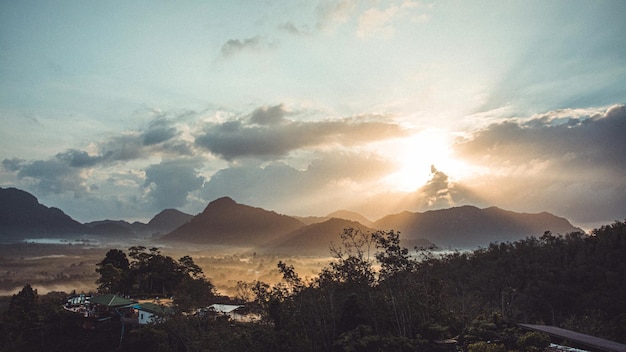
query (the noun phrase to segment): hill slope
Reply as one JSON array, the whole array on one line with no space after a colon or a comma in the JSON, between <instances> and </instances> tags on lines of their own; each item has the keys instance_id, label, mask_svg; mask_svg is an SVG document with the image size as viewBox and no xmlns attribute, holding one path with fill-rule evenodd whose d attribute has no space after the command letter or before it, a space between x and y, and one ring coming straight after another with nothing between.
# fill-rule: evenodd
<instances>
[{"instance_id":1,"label":"hill slope","mask_svg":"<svg viewBox=\"0 0 626 352\"><path fill-rule=\"evenodd\" d=\"M373 232L374 230L354 221L336 218L332 218L323 222L307 225L289 233L276 241L269 243L265 247L265 251L294 255L310 255L327 256L331 254L329 250L331 243L340 244L342 240L340 236L344 229L351 228L358 229L364 232Z\"/></svg>"},{"instance_id":2,"label":"hill slope","mask_svg":"<svg viewBox=\"0 0 626 352\"><path fill-rule=\"evenodd\" d=\"M19 239L36 237L59 236L70 234L83 234L91 232L89 228L76 221L59 209L42 205L35 196L27 192L13 188L0 188L0 237Z\"/></svg>"},{"instance_id":3,"label":"hill slope","mask_svg":"<svg viewBox=\"0 0 626 352\"><path fill-rule=\"evenodd\" d=\"M418 238L426 238L442 248L475 248L479 246L486 246L492 242L514 241L530 236L540 236L546 231L563 234L582 230L573 226L566 219L544 212L535 214L519 213L504 210L494 207L482 209L472 206L462 206L448 209L429 211L422 213L405 212L387 216L375 222L374 227L378 229L391 229L402 232L403 237L411 239Z\"/></svg>"},{"instance_id":4,"label":"hill slope","mask_svg":"<svg viewBox=\"0 0 626 352\"><path fill-rule=\"evenodd\" d=\"M263 209L240 204L227 197L223 197L209 203L203 212L195 216L188 222L162 237L163 240L202 243L234 245L255 246L274 240L285 234L304 226L304 224L294 218Z\"/></svg>"},{"instance_id":5,"label":"hill slope","mask_svg":"<svg viewBox=\"0 0 626 352\"><path fill-rule=\"evenodd\" d=\"M149 231L157 233L168 233L183 225L191 220L193 216L175 209L165 209L153 217L148 223L146 227Z\"/></svg>"}]
</instances>

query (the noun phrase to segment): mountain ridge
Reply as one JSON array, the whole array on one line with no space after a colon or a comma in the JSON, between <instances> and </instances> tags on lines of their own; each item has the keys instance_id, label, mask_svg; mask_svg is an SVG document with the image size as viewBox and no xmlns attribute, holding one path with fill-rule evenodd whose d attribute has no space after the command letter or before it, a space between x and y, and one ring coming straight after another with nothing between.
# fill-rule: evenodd
<instances>
[{"instance_id":1,"label":"mountain ridge","mask_svg":"<svg viewBox=\"0 0 626 352\"><path fill-rule=\"evenodd\" d=\"M400 232L407 238L425 238L433 242L439 247L468 248L479 246L485 246L493 242L515 241L530 236L540 236L546 231L562 234L581 231L581 229L573 226L567 219L545 212L535 213L519 213L499 208L494 206L482 209L475 206L465 205L446 209L432 210L421 212L404 212L388 215L374 222L374 227L383 230L393 229Z\"/></svg>"},{"instance_id":2,"label":"mountain ridge","mask_svg":"<svg viewBox=\"0 0 626 352\"><path fill-rule=\"evenodd\" d=\"M58 208L50 207L40 204L37 198L28 192L14 188L0 188L0 235L6 238L17 237L37 237L57 236L67 234L84 234L90 231L88 227L73 219Z\"/></svg>"},{"instance_id":3,"label":"mountain ridge","mask_svg":"<svg viewBox=\"0 0 626 352\"><path fill-rule=\"evenodd\" d=\"M13 188L6 189L0 188L0 234L6 238L13 236L23 238L70 234L92 234L112 236L147 235L167 241L259 247L266 250L272 246L282 250L288 248L291 253L298 248L307 253L303 246L311 246L310 252L319 251L322 247L327 251L330 239L336 240L345 227L359 228L366 231L391 230L399 232L403 246L410 247L433 243L441 248L474 248L494 242L516 241L531 236L540 236L546 231L563 234L582 230L574 226L566 219L547 212L533 213L518 213L493 206L481 209L470 205L420 212L405 211L388 215L372 222L358 213L342 210L331 213L326 217L294 217L239 203L228 197L222 197L208 203L203 212L193 216L174 209L166 209L157 214L146 224L138 222L131 224L123 220L104 220L81 224L70 217L61 210L44 206L30 193Z\"/></svg>"},{"instance_id":4,"label":"mountain ridge","mask_svg":"<svg viewBox=\"0 0 626 352\"><path fill-rule=\"evenodd\" d=\"M178 241L198 243L211 243L231 245L259 245L272 240L283 234L294 230L304 225L302 222L292 217L263 209L237 203L229 197L223 197L210 202L202 213L195 216L188 222L160 238L164 241Z\"/></svg>"}]
</instances>

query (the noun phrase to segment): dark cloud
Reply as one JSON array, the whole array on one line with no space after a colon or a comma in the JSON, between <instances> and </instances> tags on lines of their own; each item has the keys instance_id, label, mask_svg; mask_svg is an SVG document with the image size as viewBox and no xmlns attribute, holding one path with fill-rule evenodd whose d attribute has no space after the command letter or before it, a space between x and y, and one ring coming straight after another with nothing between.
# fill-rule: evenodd
<instances>
[{"instance_id":1,"label":"dark cloud","mask_svg":"<svg viewBox=\"0 0 626 352\"><path fill-rule=\"evenodd\" d=\"M176 128L161 128L159 129L155 129L145 132L143 136L143 145L149 146L161 143L166 141L172 138L176 135Z\"/></svg>"},{"instance_id":2,"label":"dark cloud","mask_svg":"<svg viewBox=\"0 0 626 352\"><path fill-rule=\"evenodd\" d=\"M278 124L284 121L284 117L287 116L288 112L283 104L270 107L266 106L255 109L251 115L249 120L252 124L267 125L271 125Z\"/></svg>"},{"instance_id":3,"label":"dark cloud","mask_svg":"<svg viewBox=\"0 0 626 352\"><path fill-rule=\"evenodd\" d=\"M455 147L460 156L491 166L501 166L508 163L521 165L540 160L557 164L561 167L569 167L574 170L582 167L626 171L626 139L622 137L626 131L626 106L613 106L604 113L582 118L577 117L552 119L548 116L543 116L524 122L506 122L492 125L476 133L469 139L460 140Z\"/></svg>"},{"instance_id":4,"label":"dark cloud","mask_svg":"<svg viewBox=\"0 0 626 352\"><path fill-rule=\"evenodd\" d=\"M175 156L188 156L192 154L192 145L188 142L176 138L179 134L172 121L167 120L162 117L158 117L152 121L144 131L129 132L112 137L96 145L97 153L89 153L83 150L71 149L59 153L47 160L28 161L16 158L3 160L3 166L6 170L14 173L21 180L41 194L60 194L66 192L72 192L77 196L81 196L94 189L94 185L86 186L90 171L94 168L141 159L146 159L154 155Z\"/></svg>"},{"instance_id":5,"label":"dark cloud","mask_svg":"<svg viewBox=\"0 0 626 352\"><path fill-rule=\"evenodd\" d=\"M285 155L292 151L307 147L314 147L331 144L335 145L352 146L400 136L406 132L399 125L384 121L378 116L362 116L333 120L302 122L285 119L286 111L282 104L274 107L257 109L248 120L244 119L233 120L221 123L211 123L206 125L202 134L196 136L195 144L227 160L231 160L247 157L255 157L263 159Z\"/></svg>"},{"instance_id":6,"label":"dark cloud","mask_svg":"<svg viewBox=\"0 0 626 352\"><path fill-rule=\"evenodd\" d=\"M163 118L159 118L150 123L149 127L143 134L143 145L149 146L161 143L169 140L175 137L178 133L176 128L172 126L171 122Z\"/></svg>"},{"instance_id":7,"label":"dark cloud","mask_svg":"<svg viewBox=\"0 0 626 352\"><path fill-rule=\"evenodd\" d=\"M58 194L66 192L73 192L75 197L80 197L89 190L85 183L85 177L81 172L82 168L70 166L72 162L79 163L80 156L76 159L68 157L69 154L60 154L55 157L48 160L39 160L30 162L18 159L7 159L3 160L3 166L8 170L16 173L17 178L24 181L39 193L44 194Z\"/></svg>"},{"instance_id":8,"label":"dark cloud","mask_svg":"<svg viewBox=\"0 0 626 352\"><path fill-rule=\"evenodd\" d=\"M19 170L26 161L23 159L17 158L13 158L11 159L4 159L2 163L4 168L9 171L10 171L14 172Z\"/></svg>"},{"instance_id":9,"label":"dark cloud","mask_svg":"<svg viewBox=\"0 0 626 352\"><path fill-rule=\"evenodd\" d=\"M626 139L626 106L620 105L589 116L563 116L563 112L555 112L542 115L524 122L506 122L492 125L475 133L472 137L461 140L455 145L456 154L471 163L490 171L471 181L474 189L494 204L513 209L541 209L551 211L575 221L587 223L623 219L626 206Z\"/></svg>"},{"instance_id":10,"label":"dark cloud","mask_svg":"<svg viewBox=\"0 0 626 352\"><path fill-rule=\"evenodd\" d=\"M266 38L258 35L256 36L244 39L231 39L222 45L221 50L221 55L226 58L231 57L244 51L262 51L274 48L279 44L275 41L270 41Z\"/></svg>"},{"instance_id":11,"label":"dark cloud","mask_svg":"<svg viewBox=\"0 0 626 352\"><path fill-rule=\"evenodd\" d=\"M70 149L65 152L56 154L56 158L60 161L65 162L68 166L73 167L81 168L88 167L92 167L96 165L102 161L102 156L90 156L87 152L79 150L74 149Z\"/></svg>"},{"instance_id":12,"label":"dark cloud","mask_svg":"<svg viewBox=\"0 0 626 352\"><path fill-rule=\"evenodd\" d=\"M138 133L126 133L126 134L115 136L103 142L100 146L100 152L104 160L109 161L128 161L138 159L147 156L148 149L144 145L143 141L144 139L142 135Z\"/></svg>"},{"instance_id":13,"label":"dark cloud","mask_svg":"<svg viewBox=\"0 0 626 352\"><path fill-rule=\"evenodd\" d=\"M146 174L145 187L149 187L149 196L154 199L154 208L158 210L168 208L182 207L186 203L188 194L201 188L204 182L204 177L199 174L197 170L201 166L201 162L196 159L179 159L181 160L165 161L158 164L152 165L145 170Z\"/></svg>"}]
</instances>

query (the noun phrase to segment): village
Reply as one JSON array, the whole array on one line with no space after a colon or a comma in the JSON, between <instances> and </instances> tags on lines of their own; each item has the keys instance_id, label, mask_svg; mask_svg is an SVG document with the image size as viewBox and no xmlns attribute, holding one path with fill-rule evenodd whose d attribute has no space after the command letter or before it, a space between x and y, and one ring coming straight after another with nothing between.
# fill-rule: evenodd
<instances>
[{"instance_id":1,"label":"village","mask_svg":"<svg viewBox=\"0 0 626 352\"><path fill-rule=\"evenodd\" d=\"M123 297L115 294L91 295L80 294L68 298L63 308L83 318L81 325L83 329L92 330L97 328L99 323L110 321L119 323L124 331L124 326L128 325L132 329L144 325L161 321L174 314L174 310L172 306L173 300L160 298L135 300L129 297ZM226 319L234 323L245 323L256 322L260 320L260 315L248 311L245 305L231 304L216 304L197 309L192 312L184 312L184 315L195 315L217 319Z\"/></svg>"}]
</instances>

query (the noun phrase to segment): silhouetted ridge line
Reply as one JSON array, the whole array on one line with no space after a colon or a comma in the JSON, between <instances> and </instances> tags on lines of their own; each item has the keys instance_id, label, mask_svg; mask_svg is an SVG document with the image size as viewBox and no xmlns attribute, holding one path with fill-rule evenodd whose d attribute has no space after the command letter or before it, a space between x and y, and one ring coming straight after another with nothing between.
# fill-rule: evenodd
<instances>
[{"instance_id":1,"label":"silhouetted ridge line","mask_svg":"<svg viewBox=\"0 0 626 352\"><path fill-rule=\"evenodd\" d=\"M223 197L209 203L203 212L197 215L187 223L175 230L162 237L165 240L236 245L259 245L275 239L304 225L304 224L295 218L259 208L240 204L228 197Z\"/></svg>"}]
</instances>

